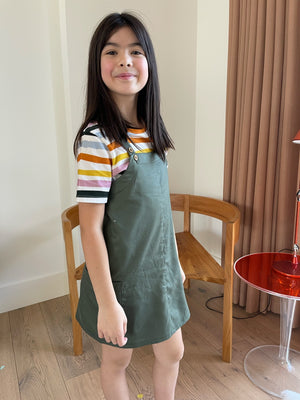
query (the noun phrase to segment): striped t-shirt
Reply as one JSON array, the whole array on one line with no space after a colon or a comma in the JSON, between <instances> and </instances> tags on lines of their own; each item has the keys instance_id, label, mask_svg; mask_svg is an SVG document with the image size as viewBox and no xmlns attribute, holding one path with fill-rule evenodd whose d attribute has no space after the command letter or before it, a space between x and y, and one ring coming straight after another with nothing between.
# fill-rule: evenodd
<instances>
[{"instance_id":1,"label":"striped t-shirt","mask_svg":"<svg viewBox=\"0 0 300 400\"><path fill-rule=\"evenodd\" d=\"M114 141L110 141L106 136L102 134L97 124L91 122L83 132L77 154L78 177L77 186L77 195L76 197L78 202L95 203L107 203L108 195L113 180L118 178L121 173L126 170L129 164L129 156L127 150L118 143ZM136 153L147 153L153 151L153 145L147 133L144 129L129 129L128 134L130 145Z\"/></svg>"}]
</instances>

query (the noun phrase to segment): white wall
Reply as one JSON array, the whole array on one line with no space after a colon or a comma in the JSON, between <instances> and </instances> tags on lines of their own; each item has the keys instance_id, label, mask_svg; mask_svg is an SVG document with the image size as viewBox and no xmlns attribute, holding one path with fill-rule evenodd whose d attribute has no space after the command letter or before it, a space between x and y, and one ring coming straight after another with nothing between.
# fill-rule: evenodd
<instances>
[{"instance_id":1,"label":"white wall","mask_svg":"<svg viewBox=\"0 0 300 400\"><path fill-rule=\"evenodd\" d=\"M82 117L88 46L91 35L98 21L106 14L113 11L133 10L139 13L149 30L153 40L158 62L162 96L162 112L167 126L175 142L177 151L169 154L170 189L174 192L195 192L207 195L222 197L225 91L228 9L228 0L192 0L185 2L177 0L154 1L138 0L85 0L37 0L17 1L1 0L1 45L2 53L0 81L1 91L2 150L0 159L2 175L0 258L0 312L16 308L61 295L67 292L63 243L60 222L60 212L75 201L75 164L72 153L72 142ZM215 144L217 139L222 144L216 149Z\"/></svg>"},{"instance_id":2,"label":"white wall","mask_svg":"<svg viewBox=\"0 0 300 400\"><path fill-rule=\"evenodd\" d=\"M0 291L0 311L12 309L64 293L66 286L63 271L64 260L63 247L60 229L60 214L61 210L57 145L55 132L53 92L46 2L38 0L24 1L2 1L0 14L1 68L0 80L1 84L1 188Z\"/></svg>"},{"instance_id":3,"label":"white wall","mask_svg":"<svg viewBox=\"0 0 300 400\"><path fill-rule=\"evenodd\" d=\"M195 162L195 193L203 195L216 197L222 199L223 195L223 177L224 159L226 92L227 68L228 36L229 8L229 0L198 0L197 49L197 72L196 89L197 97L196 110L197 108L196 121Z\"/></svg>"},{"instance_id":4,"label":"white wall","mask_svg":"<svg viewBox=\"0 0 300 400\"><path fill-rule=\"evenodd\" d=\"M195 194L223 199L223 173L224 167L225 133L226 90L227 72L228 33L229 13L229 0L198 0L197 47L197 54L196 107L197 111L196 116L195 159ZM196 217L194 221L195 234L212 254L219 260L221 253L221 235L222 227L220 222L203 217Z\"/></svg>"}]
</instances>

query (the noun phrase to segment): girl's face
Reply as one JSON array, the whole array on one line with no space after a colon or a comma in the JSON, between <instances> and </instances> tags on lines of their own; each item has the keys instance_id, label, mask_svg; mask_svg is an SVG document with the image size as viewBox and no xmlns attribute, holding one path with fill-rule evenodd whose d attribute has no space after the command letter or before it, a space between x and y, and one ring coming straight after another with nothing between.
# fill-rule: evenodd
<instances>
[{"instance_id":1,"label":"girl's face","mask_svg":"<svg viewBox=\"0 0 300 400\"><path fill-rule=\"evenodd\" d=\"M124 100L125 96L132 96L136 97L138 93L143 89L147 82L148 78L148 64L143 50L137 38L133 32L129 27L122 27L112 35L104 47L101 54L101 73L103 81L110 91L115 100Z\"/></svg>"}]
</instances>

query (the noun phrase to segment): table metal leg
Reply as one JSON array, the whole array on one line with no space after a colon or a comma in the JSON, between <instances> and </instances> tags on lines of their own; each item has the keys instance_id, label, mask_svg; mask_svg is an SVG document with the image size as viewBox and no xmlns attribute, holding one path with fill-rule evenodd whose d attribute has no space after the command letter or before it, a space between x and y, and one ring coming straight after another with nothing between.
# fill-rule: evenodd
<instances>
[{"instance_id":1,"label":"table metal leg","mask_svg":"<svg viewBox=\"0 0 300 400\"><path fill-rule=\"evenodd\" d=\"M266 392L276 397L288 400L291 399L300 400L300 353L290 349L290 343L293 319L295 308L296 300L287 298L281 298L280 333L280 346L270 345L259 346L253 349L246 355L244 362L245 371L250 380L256 385Z\"/></svg>"},{"instance_id":2,"label":"table metal leg","mask_svg":"<svg viewBox=\"0 0 300 400\"><path fill-rule=\"evenodd\" d=\"M290 344L292 329L296 300L292 299L285 298L281 298L280 301L280 340L279 355L279 359L281 363L288 371L292 371L293 367L290 362L289 358Z\"/></svg>"}]
</instances>

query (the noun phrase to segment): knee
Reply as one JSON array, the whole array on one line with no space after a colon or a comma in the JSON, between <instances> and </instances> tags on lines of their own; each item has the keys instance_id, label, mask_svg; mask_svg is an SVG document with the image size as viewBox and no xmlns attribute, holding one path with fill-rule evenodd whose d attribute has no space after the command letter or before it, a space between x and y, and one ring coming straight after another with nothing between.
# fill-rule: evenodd
<instances>
[{"instance_id":1,"label":"knee","mask_svg":"<svg viewBox=\"0 0 300 400\"><path fill-rule=\"evenodd\" d=\"M175 349L173 353L172 351L170 358L175 362L180 362L183 357L184 353L184 345L182 341L181 343L176 350Z\"/></svg>"},{"instance_id":2,"label":"knee","mask_svg":"<svg viewBox=\"0 0 300 400\"><path fill-rule=\"evenodd\" d=\"M164 352L156 352L155 355L155 359L160 363L166 365L170 365L179 363L183 357L184 353L184 347L183 343L181 343L175 347L168 349L168 351Z\"/></svg>"},{"instance_id":3,"label":"knee","mask_svg":"<svg viewBox=\"0 0 300 400\"><path fill-rule=\"evenodd\" d=\"M129 366L131 359L131 353L125 352L119 351L121 352L116 352L110 353L112 352L105 353L107 352L102 352L102 359L101 363L102 367L104 367L115 370L124 370Z\"/></svg>"},{"instance_id":4,"label":"knee","mask_svg":"<svg viewBox=\"0 0 300 400\"><path fill-rule=\"evenodd\" d=\"M122 358L118 359L102 359L102 364L101 362L102 367L109 367L110 369L119 370L125 370L129 366L130 360Z\"/></svg>"}]
</instances>

